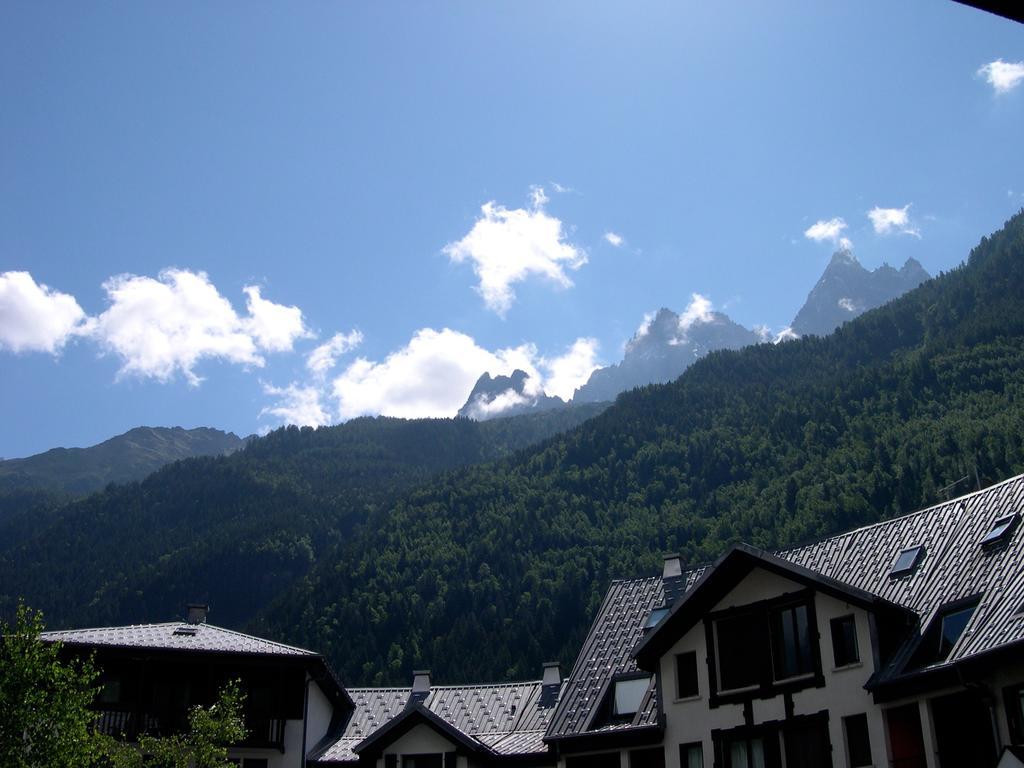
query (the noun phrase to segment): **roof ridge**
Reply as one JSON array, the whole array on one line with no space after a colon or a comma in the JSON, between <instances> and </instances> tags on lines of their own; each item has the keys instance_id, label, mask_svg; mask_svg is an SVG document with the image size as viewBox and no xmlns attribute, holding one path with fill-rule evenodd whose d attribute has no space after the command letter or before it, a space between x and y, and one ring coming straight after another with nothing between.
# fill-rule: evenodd
<instances>
[{"instance_id":1,"label":"roof ridge","mask_svg":"<svg viewBox=\"0 0 1024 768\"><path fill-rule=\"evenodd\" d=\"M791 545L774 550L774 553L778 554L797 551L835 540L915 516L934 512L942 508L962 503L966 509L968 505L967 499L990 492L999 487L1024 479L1024 474L1017 474L987 487L932 505L871 523L841 531L825 537Z\"/></svg>"}]
</instances>

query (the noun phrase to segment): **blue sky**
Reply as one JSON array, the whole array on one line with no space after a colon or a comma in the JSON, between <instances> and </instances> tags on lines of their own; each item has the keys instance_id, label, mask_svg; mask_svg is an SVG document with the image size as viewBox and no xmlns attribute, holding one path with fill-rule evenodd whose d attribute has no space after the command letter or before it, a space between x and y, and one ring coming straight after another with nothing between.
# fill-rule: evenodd
<instances>
[{"instance_id":1,"label":"blue sky","mask_svg":"<svg viewBox=\"0 0 1024 768\"><path fill-rule=\"evenodd\" d=\"M569 394L594 365L616 362L646 313L663 306L682 312L697 294L747 327L786 328L843 237L868 268L916 257L933 274L958 264L976 242L1024 206L1024 25L939 0L893 2L597 3L27 3L0 3L0 437L0 457L93 443L137 425L215 426L245 435L287 422L332 423L361 413L454 414L478 374L525 366L553 394Z\"/></svg>"}]
</instances>

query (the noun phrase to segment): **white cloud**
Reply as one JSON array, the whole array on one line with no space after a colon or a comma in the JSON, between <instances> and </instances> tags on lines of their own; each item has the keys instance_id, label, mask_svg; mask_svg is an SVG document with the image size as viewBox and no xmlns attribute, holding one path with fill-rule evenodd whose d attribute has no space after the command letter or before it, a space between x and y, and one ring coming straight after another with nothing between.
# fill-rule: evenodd
<instances>
[{"instance_id":1,"label":"white cloud","mask_svg":"<svg viewBox=\"0 0 1024 768\"><path fill-rule=\"evenodd\" d=\"M278 398L275 404L262 409L260 416L270 415L279 419L282 424L293 424L299 426L323 426L332 423L331 416L321 403L321 389L315 386L304 386L294 383L282 388L263 383L263 393Z\"/></svg>"},{"instance_id":2,"label":"white cloud","mask_svg":"<svg viewBox=\"0 0 1024 768\"><path fill-rule=\"evenodd\" d=\"M308 355L306 363L307 369L319 378L323 378L336 364L339 357L358 346L364 340L361 331L353 330L347 334L339 332L326 342L318 346Z\"/></svg>"},{"instance_id":3,"label":"white cloud","mask_svg":"<svg viewBox=\"0 0 1024 768\"><path fill-rule=\"evenodd\" d=\"M697 293L693 293L691 301L679 318L679 327L681 332L685 334L694 324L710 322L713 318L713 307L712 303L708 298Z\"/></svg>"},{"instance_id":4,"label":"white cloud","mask_svg":"<svg viewBox=\"0 0 1024 768\"><path fill-rule=\"evenodd\" d=\"M488 401L479 396L475 397L473 401L464 412L468 418L476 420L485 420L496 417L514 407L530 403L531 399L510 388L495 396Z\"/></svg>"},{"instance_id":5,"label":"white cloud","mask_svg":"<svg viewBox=\"0 0 1024 768\"><path fill-rule=\"evenodd\" d=\"M845 249L851 249L852 243L846 238L841 236L847 225L844 219L840 217L836 217L829 220L820 220L803 232L806 238L819 242L831 242Z\"/></svg>"},{"instance_id":6,"label":"white cloud","mask_svg":"<svg viewBox=\"0 0 1024 768\"><path fill-rule=\"evenodd\" d=\"M514 284L525 280L532 275L538 275L565 289L573 285L565 269L576 270L588 261L584 250L565 240L561 221L545 212L542 206L549 200L540 187L531 189L532 209L507 209L491 201L481 207L482 214L468 234L458 241L447 245L442 251L456 264L470 259L479 281L477 288L487 307L504 317L515 299Z\"/></svg>"},{"instance_id":7,"label":"white cloud","mask_svg":"<svg viewBox=\"0 0 1024 768\"><path fill-rule=\"evenodd\" d=\"M246 294L249 317L244 320L244 325L262 349L272 352L292 351L295 341L301 338L310 338L314 335L304 326L301 310L297 307L276 304L262 298L260 288L256 286L247 286L243 289Z\"/></svg>"},{"instance_id":8,"label":"white cloud","mask_svg":"<svg viewBox=\"0 0 1024 768\"><path fill-rule=\"evenodd\" d=\"M851 299L847 297L843 297L838 300L838 306L842 309L846 311L851 313L856 312L858 308L855 302Z\"/></svg>"},{"instance_id":9,"label":"white cloud","mask_svg":"<svg viewBox=\"0 0 1024 768\"><path fill-rule=\"evenodd\" d=\"M578 338L564 354L552 357L541 356L533 343L491 351L482 347L470 336L447 328L440 330L425 328L417 331L407 345L388 355L381 363L359 357L332 381L332 393L338 402L338 410L342 419L377 414L407 418L454 416L465 403L477 380L485 371L493 376L510 375L516 368L525 371L529 377L523 394L503 392L488 405L486 415L493 415L545 392L568 400L598 366L596 356L598 345L596 339Z\"/></svg>"},{"instance_id":10,"label":"white cloud","mask_svg":"<svg viewBox=\"0 0 1024 768\"><path fill-rule=\"evenodd\" d=\"M606 241L610 244L615 247L620 247L624 242L624 238L616 233L608 231L603 236Z\"/></svg>"},{"instance_id":11,"label":"white cloud","mask_svg":"<svg viewBox=\"0 0 1024 768\"><path fill-rule=\"evenodd\" d=\"M790 327L786 327L775 336L773 343L777 344L788 341L799 339L801 337Z\"/></svg>"},{"instance_id":12,"label":"white cloud","mask_svg":"<svg viewBox=\"0 0 1024 768\"><path fill-rule=\"evenodd\" d=\"M1024 81L1024 61L1018 62L1005 62L1000 58L981 67L977 72L977 76L984 76L986 80L993 88L997 95L1005 94L1014 89Z\"/></svg>"},{"instance_id":13,"label":"white cloud","mask_svg":"<svg viewBox=\"0 0 1024 768\"><path fill-rule=\"evenodd\" d=\"M54 290L43 284L37 284L30 273L22 271L0 272L0 349L7 349L14 352L41 351L56 354L72 336L84 332L86 321L85 313L73 296Z\"/></svg>"},{"instance_id":14,"label":"white cloud","mask_svg":"<svg viewBox=\"0 0 1024 768\"><path fill-rule=\"evenodd\" d=\"M875 232L880 235L901 234L907 234L918 238L922 237L920 231L910 220L909 213L910 203L902 208L881 208L876 206L867 213Z\"/></svg>"},{"instance_id":15,"label":"white cloud","mask_svg":"<svg viewBox=\"0 0 1024 768\"><path fill-rule=\"evenodd\" d=\"M595 338L581 338L576 340L569 350L564 355L553 358L542 358L539 365L547 373L543 383L543 389L549 395L560 397L564 400L570 400L575 390L587 382L590 376L599 366L597 360L597 352L599 345Z\"/></svg>"},{"instance_id":16,"label":"white cloud","mask_svg":"<svg viewBox=\"0 0 1024 768\"><path fill-rule=\"evenodd\" d=\"M262 367L265 361L259 351L289 351L295 339L308 335L297 308L280 305L262 299L258 288L246 287L250 316L241 318L203 272L169 269L161 272L157 279L142 276L122 275L108 279L103 285L111 306L95 319L90 332L102 345L119 356L123 362L119 375L131 374L167 381L180 371L193 386L202 381L193 370L203 358L213 358L247 366Z\"/></svg>"},{"instance_id":17,"label":"white cloud","mask_svg":"<svg viewBox=\"0 0 1024 768\"><path fill-rule=\"evenodd\" d=\"M638 339L645 337L649 333L652 323L656 316L656 312L649 312L645 313L642 321L635 334L635 338Z\"/></svg>"},{"instance_id":18,"label":"white cloud","mask_svg":"<svg viewBox=\"0 0 1024 768\"><path fill-rule=\"evenodd\" d=\"M440 331L427 328L417 331L406 346L388 355L383 362L374 362L360 357L333 381L333 394L337 399L342 420L362 415L379 414L408 418L453 416L465 402L477 379L485 371L495 374L507 374L517 368L523 369L534 379L540 378L533 362L537 352L530 344L491 352L479 346L471 336L446 328Z\"/></svg>"},{"instance_id":19,"label":"white cloud","mask_svg":"<svg viewBox=\"0 0 1024 768\"><path fill-rule=\"evenodd\" d=\"M753 329L762 343L768 343L772 342L774 335L768 325L761 324L763 325L756 325Z\"/></svg>"}]
</instances>

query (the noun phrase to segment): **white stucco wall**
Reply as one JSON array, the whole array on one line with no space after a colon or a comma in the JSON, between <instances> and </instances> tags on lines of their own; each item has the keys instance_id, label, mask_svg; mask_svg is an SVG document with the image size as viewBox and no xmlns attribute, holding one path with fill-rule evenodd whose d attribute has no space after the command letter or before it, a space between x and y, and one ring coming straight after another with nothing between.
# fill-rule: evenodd
<instances>
[{"instance_id":1,"label":"white stucco wall","mask_svg":"<svg viewBox=\"0 0 1024 768\"><path fill-rule=\"evenodd\" d=\"M866 712L873 760L876 766L887 766L885 739L881 713L863 686L874 671L868 613L827 595L815 592L814 602L822 668L825 684L823 688L809 688L792 693L794 715L811 715L823 710L829 710L829 734L833 749L833 763L836 768L847 766L847 751L842 717ZM665 751L667 768L679 768L679 744L701 742L706 766L711 767L714 755L711 730L725 730L744 725L743 704L723 704L712 710L709 705L710 684L708 670L705 626L702 620L681 637L660 661L663 701L666 718ZM760 569L755 569L715 606L714 611L743 606L804 590L804 585ZM855 618L860 663L835 669L831 639L830 619L853 614ZM676 698L675 655L690 651L696 651L699 692L697 697L681 700ZM780 695L767 699L752 699L754 724L785 719L784 696Z\"/></svg>"},{"instance_id":2,"label":"white stucco wall","mask_svg":"<svg viewBox=\"0 0 1024 768\"><path fill-rule=\"evenodd\" d=\"M414 727L400 737L391 742L384 750L384 754L408 755L445 753L456 750L456 745L429 726L421 724ZM460 755L457 759L457 768L472 768L472 764L465 757ZM377 760L377 768L384 768L384 760L383 756ZM401 768L402 763L400 758L397 765Z\"/></svg>"},{"instance_id":3,"label":"white stucco wall","mask_svg":"<svg viewBox=\"0 0 1024 768\"><path fill-rule=\"evenodd\" d=\"M263 758L268 760L268 768L301 768L302 764L303 721L299 719L286 721L284 733L284 754L275 749L229 749L229 756L237 758ZM317 683L309 683L306 740L306 748L309 752L327 732L333 712L333 707Z\"/></svg>"}]
</instances>

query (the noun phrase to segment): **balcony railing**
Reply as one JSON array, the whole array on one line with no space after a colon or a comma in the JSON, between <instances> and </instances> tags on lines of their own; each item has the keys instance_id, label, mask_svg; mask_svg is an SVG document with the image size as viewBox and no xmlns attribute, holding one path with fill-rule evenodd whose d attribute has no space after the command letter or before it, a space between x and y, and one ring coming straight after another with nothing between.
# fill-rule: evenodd
<instances>
[{"instance_id":1,"label":"balcony railing","mask_svg":"<svg viewBox=\"0 0 1024 768\"><path fill-rule=\"evenodd\" d=\"M113 709L104 709L97 712L95 727L99 732L129 741L136 741L141 734L160 736L183 732L187 727L187 720L181 717L162 716L150 713ZM234 746L254 748L272 748L284 753L284 737L286 720L277 718L253 718L247 717L245 723L248 734L246 738Z\"/></svg>"}]
</instances>

